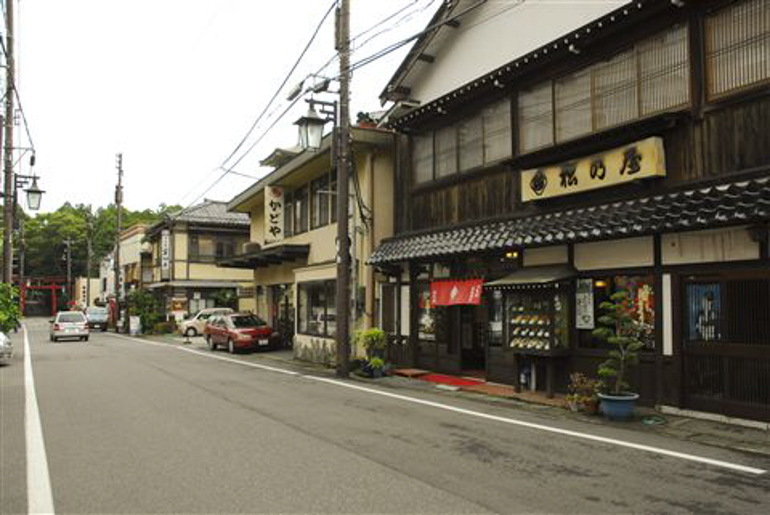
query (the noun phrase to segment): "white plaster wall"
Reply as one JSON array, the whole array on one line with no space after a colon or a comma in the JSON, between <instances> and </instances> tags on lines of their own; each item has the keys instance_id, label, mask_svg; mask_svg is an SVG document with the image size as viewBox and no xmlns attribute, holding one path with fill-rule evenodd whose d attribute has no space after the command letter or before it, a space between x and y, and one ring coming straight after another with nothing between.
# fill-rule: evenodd
<instances>
[{"instance_id":1,"label":"white plaster wall","mask_svg":"<svg viewBox=\"0 0 770 515\"><path fill-rule=\"evenodd\" d=\"M524 250L523 258L525 267L544 265L560 264L564 264L568 262L568 249L566 245L561 246L527 249Z\"/></svg>"},{"instance_id":2,"label":"white plaster wall","mask_svg":"<svg viewBox=\"0 0 770 515\"><path fill-rule=\"evenodd\" d=\"M751 240L747 227L732 228L663 235L662 240L662 260L664 265L672 265L759 259L759 244Z\"/></svg>"},{"instance_id":3,"label":"white plaster wall","mask_svg":"<svg viewBox=\"0 0 770 515\"><path fill-rule=\"evenodd\" d=\"M460 28L444 30L446 41L432 64L416 62L413 77L407 80L406 85L412 88L410 97L424 103L429 102L539 47L552 41L621 6L627 2L615 0L598 1L568 0L557 2L550 0L488 0L486 4L462 18ZM459 13L479 0L463 0L454 13Z\"/></svg>"},{"instance_id":4,"label":"white plaster wall","mask_svg":"<svg viewBox=\"0 0 770 515\"><path fill-rule=\"evenodd\" d=\"M654 258L653 237L640 237L620 240L614 240L579 244L575 244L574 257L575 267L579 270L595 270L653 266Z\"/></svg>"}]
</instances>

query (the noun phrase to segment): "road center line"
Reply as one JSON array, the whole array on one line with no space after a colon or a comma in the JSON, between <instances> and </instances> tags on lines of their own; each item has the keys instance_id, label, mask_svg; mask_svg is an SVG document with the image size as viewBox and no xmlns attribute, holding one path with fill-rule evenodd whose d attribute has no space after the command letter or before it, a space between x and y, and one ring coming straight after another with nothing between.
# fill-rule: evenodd
<instances>
[{"instance_id":1,"label":"road center line","mask_svg":"<svg viewBox=\"0 0 770 515\"><path fill-rule=\"evenodd\" d=\"M381 396L452 412L484 419L575 438L607 444L714 466L755 475L767 474L767 470L700 456L637 443L544 425L486 413L457 407L451 405L388 392L335 379L303 374L283 369L219 356L178 346L173 348L207 358L216 359L249 367L285 374ZM127 337L120 335L114 335L137 342L163 346L170 345L148 342L141 339Z\"/></svg>"},{"instance_id":2,"label":"road center line","mask_svg":"<svg viewBox=\"0 0 770 515\"><path fill-rule=\"evenodd\" d=\"M24 343L24 372L25 394L25 431L27 474L27 491L28 513L38 513L55 514L54 509L48 464L35 386L31 360L31 352L26 325L23 325Z\"/></svg>"}]
</instances>

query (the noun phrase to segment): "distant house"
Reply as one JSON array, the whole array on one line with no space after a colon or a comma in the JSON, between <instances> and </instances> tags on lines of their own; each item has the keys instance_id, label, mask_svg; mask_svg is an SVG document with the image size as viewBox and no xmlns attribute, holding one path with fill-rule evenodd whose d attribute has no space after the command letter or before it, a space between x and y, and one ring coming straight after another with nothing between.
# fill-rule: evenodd
<instances>
[{"instance_id":1,"label":"distant house","mask_svg":"<svg viewBox=\"0 0 770 515\"><path fill-rule=\"evenodd\" d=\"M249 240L250 223L248 214L226 212L226 202L206 200L204 202L187 208L149 227L145 237L151 248L151 265L146 275L144 287L156 294L161 302L161 309L168 318L180 319L203 308L226 305L242 310L255 310L255 303L252 272L245 270L217 268L215 263L218 258L233 257L242 253L242 248Z\"/></svg>"}]
</instances>

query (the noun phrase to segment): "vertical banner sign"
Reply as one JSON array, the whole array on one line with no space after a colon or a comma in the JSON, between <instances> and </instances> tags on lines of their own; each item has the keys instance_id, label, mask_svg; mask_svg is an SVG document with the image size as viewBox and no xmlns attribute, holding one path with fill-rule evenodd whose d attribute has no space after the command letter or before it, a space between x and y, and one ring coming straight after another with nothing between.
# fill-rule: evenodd
<instances>
[{"instance_id":1,"label":"vertical banner sign","mask_svg":"<svg viewBox=\"0 0 770 515\"><path fill-rule=\"evenodd\" d=\"M282 240L284 236L284 197L282 188L278 187L268 186L265 189L265 243L267 244L276 242Z\"/></svg>"},{"instance_id":2,"label":"vertical banner sign","mask_svg":"<svg viewBox=\"0 0 770 515\"><path fill-rule=\"evenodd\" d=\"M170 242L170 230L163 230L161 233L161 246L160 250L161 272L161 280L170 280L171 255Z\"/></svg>"},{"instance_id":3,"label":"vertical banner sign","mask_svg":"<svg viewBox=\"0 0 770 515\"><path fill-rule=\"evenodd\" d=\"M578 279L576 289L576 328L593 330L595 327L594 312L593 279Z\"/></svg>"}]
</instances>

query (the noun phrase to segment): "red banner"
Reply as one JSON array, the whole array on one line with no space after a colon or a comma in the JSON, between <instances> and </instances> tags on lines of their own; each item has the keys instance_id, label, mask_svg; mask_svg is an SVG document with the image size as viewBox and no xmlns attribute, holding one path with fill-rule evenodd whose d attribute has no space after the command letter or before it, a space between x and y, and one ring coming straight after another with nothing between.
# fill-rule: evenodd
<instances>
[{"instance_id":1,"label":"red banner","mask_svg":"<svg viewBox=\"0 0 770 515\"><path fill-rule=\"evenodd\" d=\"M481 302L481 296L483 281L482 279L473 279L471 280L449 280L433 281L430 286L431 300L431 307L441 306L462 305L479 305Z\"/></svg>"}]
</instances>

